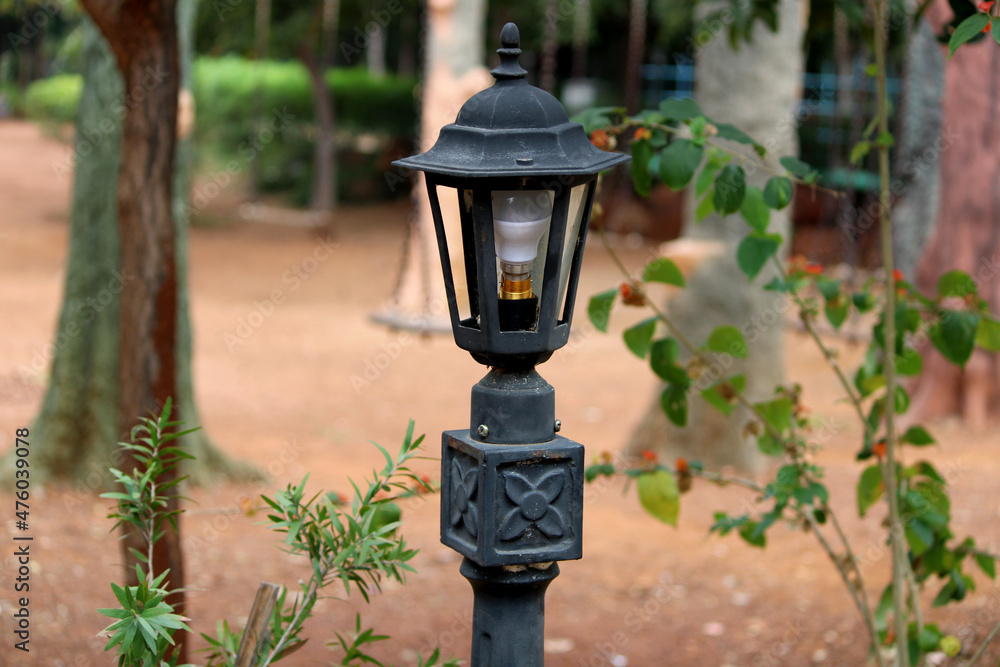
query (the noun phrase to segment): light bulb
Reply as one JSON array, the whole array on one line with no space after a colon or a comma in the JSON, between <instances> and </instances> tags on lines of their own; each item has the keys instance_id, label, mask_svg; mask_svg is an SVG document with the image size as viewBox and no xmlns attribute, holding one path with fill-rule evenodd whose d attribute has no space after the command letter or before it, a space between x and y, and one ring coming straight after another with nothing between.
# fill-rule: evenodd
<instances>
[{"instance_id":1,"label":"light bulb","mask_svg":"<svg viewBox=\"0 0 1000 667\"><path fill-rule=\"evenodd\" d=\"M531 284L531 266L537 255L539 242L549 225L553 206L553 193L549 191L494 191L493 196L495 250L500 263L501 274L500 299L527 299L533 296Z\"/></svg>"}]
</instances>

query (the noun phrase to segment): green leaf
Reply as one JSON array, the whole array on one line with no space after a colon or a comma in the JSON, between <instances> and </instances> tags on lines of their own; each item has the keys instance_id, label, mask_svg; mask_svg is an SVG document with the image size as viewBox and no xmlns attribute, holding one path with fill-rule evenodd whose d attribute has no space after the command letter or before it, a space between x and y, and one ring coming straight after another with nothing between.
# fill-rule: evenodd
<instances>
[{"instance_id":1,"label":"green leaf","mask_svg":"<svg viewBox=\"0 0 1000 667\"><path fill-rule=\"evenodd\" d=\"M729 416L735 408L737 404L734 395L734 390L738 392L744 392L746 381L744 375L736 375L718 382L701 392L702 397L711 405L718 410L725 416Z\"/></svg>"},{"instance_id":2,"label":"green leaf","mask_svg":"<svg viewBox=\"0 0 1000 667\"><path fill-rule=\"evenodd\" d=\"M647 282L656 282L663 283L680 287L684 287L686 283L684 277L674 261L668 258L662 257L653 260L646 265L643 276L643 280Z\"/></svg>"},{"instance_id":3,"label":"green leaf","mask_svg":"<svg viewBox=\"0 0 1000 667\"><path fill-rule=\"evenodd\" d=\"M980 320L976 333L976 344L981 348L990 352L996 352L1000 351L1000 322L983 315ZM999 21L996 25L1000 25Z\"/></svg>"},{"instance_id":4,"label":"green leaf","mask_svg":"<svg viewBox=\"0 0 1000 667\"><path fill-rule=\"evenodd\" d=\"M892 148L895 144L895 140L890 131L881 131L876 139L876 145L880 148Z\"/></svg>"},{"instance_id":5,"label":"green leaf","mask_svg":"<svg viewBox=\"0 0 1000 667\"><path fill-rule=\"evenodd\" d=\"M701 197L711 186L718 171L722 165L709 160L703 168L699 171L695 181L694 191L696 197Z\"/></svg>"},{"instance_id":6,"label":"green leaf","mask_svg":"<svg viewBox=\"0 0 1000 667\"><path fill-rule=\"evenodd\" d=\"M734 141L743 144L752 146L757 154L762 158L766 155L766 149L744 132L734 125L729 123L716 123L715 125L718 131L717 134L718 138Z\"/></svg>"},{"instance_id":7,"label":"green leaf","mask_svg":"<svg viewBox=\"0 0 1000 667\"><path fill-rule=\"evenodd\" d=\"M620 290L614 288L598 294L591 297L588 306L588 316L592 324L600 331L606 334L611 310L615 299Z\"/></svg>"},{"instance_id":8,"label":"green leaf","mask_svg":"<svg viewBox=\"0 0 1000 667\"><path fill-rule=\"evenodd\" d=\"M922 356L917 350L910 348L905 348L901 354L896 355L895 360L897 373L903 376L915 376L920 374L922 370Z\"/></svg>"},{"instance_id":9,"label":"green leaf","mask_svg":"<svg viewBox=\"0 0 1000 667\"><path fill-rule=\"evenodd\" d=\"M625 107L595 107L587 109L573 117L572 120L583 125L585 132L589 135L595 130L605 128L614 124L612 116L621 116L626 113Z\"/></svg>"},{"instance_id":10,"label":"green leaf","mask_svg":"<svg viewBox=\"0 0 1000 667\"><path fill-rule=\"evenodd\" d=\"M871 148L871 143L865 139L856 143L851 149L849 159L849 163L856 166L860 164L869 153Z\"/></svg>"},{"instance_id":11,"label":"green leaf","mask_svg":"<svg viewBox=\"0 0 1000 667\"><path fill-rule=\"evenodd\" d=\"M735 165L727 165L716 175L713 197L713 203L716 211L724 215L730 214L740 209L745 195L746 185L746 174L742 167Z\"/></svg>"},{"instance_id":12,"label":"green leaf","mask_svg":"<svg viewBox=\"0 0 1000 667\"><path fill-rule=\"evenodd\" d=\"M739 527L739 534L743 540L752 546L763 548L766 546L766 534L758 529L759 524L756 521L748 520Z\"/></svg>"},{"instance_id":13,"label":"green leaf","mask_svg":"<svg viewBox=\"0 0 1000 667\"><path fill-rule=\"evenodd\" d=\"M937 290L939 298L956 297L962 298L969 294L977 294L977 288L974 280L965 272L958 270L953 270L947 272L940 277L937 283Z\"/></svg>"},{"instance_id":14,"label":"green leaf","mask_svg":"<svg viewBox=\"0 0 1000 667\"><path fill-rule=\"evenodd\" d=\"M714 190L707 193L703 199L701 200L696 208L695 215L696 222L701 222L709 215L715 211L714 198Z\"/></svg>"},{"instance_id":15,"label":"green leaf","mask_svg":"<svg viewBox=\"0 0 1000 667\"><path fill-rule=\"evenodd\" d=\"M839 329L848 316L850 307L850 302L846 295L838 291L825 299L824 312L829 322L835 329ZM836 284L836 280L831 282Z\"/></svg>"},{"instance_id":16,"label":"green leaf","mask_svg":"<svg viewBox=\"0 0 1000 667\"><path fill-rule=\"evenodd\" d=\"M660 177L663 183L673 190L681 190L689 183L701 162L704 152L704 148L687 139L680 138L673 141L660 153L659 170Z\"/></svg>"},{"instance_id":17,"label":"green leaf","mask_svg":"<svg viewBox=\"0 0 1000 667\"><path fill-rule=\"evenodd\" d=\"M680 508L679 491L677 483L673 475L665 470L657 470L652 472L644 472L638 476L636 482L640 501L644 509L652 516L676 528Z\"/></svg>"},{"instance_id":18,"label":"green leaf","mask_svg":"<svg viewBox=\"0 0 1000 667\"><path fill-rule=\"evenodd\" d=\"M981 570L991 579L996 579L996 566L994 558L991 556L986 554L976 553L974 556L975 561Z\"/></svg>"},{"instance_id":19,"label":"green leaf","mask_svg":"<svg viewBox=\"0 0 1000 667\"><path fill-rule=\"evenodd\" d=\"M901 437L900 441L904 443L908 443L918 447L933 444L936 442L935 440L924 427L917 425L909 428Z\"/></svg>"},{"instance_id":20,"label":"green leaf","mask_svg":"<svg viewBox=\"0 0 1000 667\"><path fill-rule=\"evenodd\" d=\"M752 228L759 232L766 232L770 218L770 207L765 203L763 193L760 189L753 186L747 186L740 211L743 217Z\"/></svg>"},{"instance_id":21,"label":"green leaf","mask_svg":"<svg viewBox=\"0 0 1000 667\"><path fill-rule=\"evenodd\" d=\"M631 144L632 160L630 167L633 184L636 192L641 196L645 197L649 195L652 183L652 178L650 172L649 165L654 154L654 150L649 141L645 140L636 141Z\"/></svg>"},{"instance_id":22,"label":"green leaf","mask_svg":"<svg viewBox=\"0 0 1000 667\"><path fill-rule=\"evenodd\" d=\"M780 246L782 236L775 234L761 234L757 232L753 232L742 240L737 249L737 265L751 281L757 276L769 258L775 254Z\"/></svg>"},{"instance_id":23,"label":"green leaf","mask_svg":"<svg viewBox=\"0 0 1000 667\"><path fill-rule=\"evenodd\" d=\"M680 351L680 346L674 338L667 337L654 341L650 348L650 365L655 374L666 382L684 386L689 380L685 368L677 364Z\"/></svg>"},{"instance_id":24,"label":"green leaf","mask_svg":"<svg viewBox=\"0 0 1000 667\"><path fill-rule=\"evenodd\" d=\"M991 34L994 40L998 44L1000 44L1000 21L991 21Z\"/></svg>"},{"instance_id":25,"label":"green leaf","mask_svg":"<svg viewBox=\"0 0 1000 667\"><path fill-rule=\"evenodd\" d=\"M960 46L977 36L990 21L990 16L983 13L975 13L960 23L955 29L949 41L949 59Z\"/></svg>"},{"instance_id":26,"label":"green leaf","mask_svg":"<svg viewBox=\"0 0 1000 667\"><path fill-rule=\"evenodd\" d=\"M776 176L769 179L766 184L763 192L764 202L773 209L780 210L789 204L792 198L793 192L793 184L787 177L781 176Z\"/></svg>"},{"instance_id":27,"label":"green leaf","mask_svg":"<svg viewBox=\"0 0 1000 667\"><path fill-rule=\"evenodd\" d=\"M793 407L792 401L786 397L782 397L768 401L754 404L763 420L779 433L782 433L790 427Z\"/></svg>"},{"instance_id":28,"label":"green leaf","mask_svg":"<svg viewBox=\"0 0 1000 667\"><path fill-rule=\"evenodd\" d=\"M796 176L804 179L814 173L814 170L811 166L795 156L784 156L779 159L780 164L792 174Z\"/></svg>"},{"instance_id":29,"label":"green leaf","mask_svg":"<svg viewBox=\"0 0 1000 667\"><path fill-rule=\"evenodd\" d=\"M913 556L919 556L926 552L934 542L934 532L933 528L923 521L915 518L906 522L904 530L907 542L912 552Z\"/></svg>"},{"instance_id":30,"label":"green leaf","mask_svg":"<svg viewBox=\"0 0 1000 667\"><path fill-rule=\"evenodd\" d=\"M970 357L974 348L978 326L980 318L978 314L965 311L946 311L939 325L932 330L931 337L936 348L949 360L963 367Z\"/></svg>"},{"instance_id":31,"label":"green leaf","mask_svg":"<svg viewBox=\"0 0 1000 667\"><path fill-rule=\"evenodd\" d=\"M726 353L738 358L745 358L747 355L747 346L743 335L737 327L729 325L722 325L714 329L709 336L706 345L707 349L713 352Z\"/></svg>"},{"instance_id":32,"label":"green leaf","mask_svg":"<svg viewBox=\"0 0 1000 667\"><path fill-rule=\"evenodd\" d=\"M704 115L698 105L691 98L675 98L662 101L659 106L660 111L666 120L673 121L684 121L696 117Z\"/></svg>"},{"instance_id":33,"label":"green leaf","mask_svg":"<svg viewBox=\"0 0 1000 667\"><path fill-rule=\"evenodd\" d=\"M631 352L641 359L645 358L649 350L658 318L654 316L646 319L631 327L623 332L623 337L626 345Z\"/></svg>"},{"instance_id":34,"label":"green leaf","mask_svg":"<svg viewBox=\"0 0 1000 667\"><path fill-rule=\"evenodd\" d=\"M688 412L686 388L683 385L671 384L665 388L661 394L661 405L669 420L674 424L681 427L686 425Z\"/></svg>"},{"instance_id":35,"label":"green leaf","mask_svg":"<svg viewBox=\"0 0 1000 667\"><path fill-rule=\"evenodd\" d=\"M865 469L861 475L857 487L857 498L859 515L863 517L868 509L881 498L885 491L881 469L879 465L875 464Z\"/></svg>"}]
</instances>

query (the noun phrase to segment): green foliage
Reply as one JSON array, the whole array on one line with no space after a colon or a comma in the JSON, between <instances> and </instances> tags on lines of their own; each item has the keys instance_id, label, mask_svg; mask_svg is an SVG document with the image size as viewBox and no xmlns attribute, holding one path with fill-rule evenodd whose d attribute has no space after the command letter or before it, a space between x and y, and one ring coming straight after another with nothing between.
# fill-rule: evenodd
<instances>
[{"instance_id":1,"label":"green foliage","mask_svg":"<svg viewBox=\"0 0 1000 667\"><path fill-rule=\"evenodd\" d=\"M642 473L637 476L636 481L640 503L649 514L669 525L676 527L680 508L680 492L674 476L666 470L659 469Z\"/></svg>"},{"instance_id":2,"label":"green foliage","mask_svg":"<svg viewBox=\"0 0 1000 667\"><path fill-rule=\"evenodd\" d=\"M418 453L423 436L414 439L412 420L396 457L375 443L386 464L372 473L364 487L351 482L354 493L349 501L341 503L335 494L318 493L308 498L305 492L306 479L262 499L267 506L269 527L284 538L280 549L307 560L311 574L307 580L300 580L301 592L289 598L287 589L281 589L270 623L270 635L255 665L266 667L294 651L306 642L301 633L321 593L335 582L343 586L343 600L354 590L367 602L371 591L378 591L386 578L403 584L417 550L409 548L400 534L400 508L393 500L433 490L429 483L417 477L407 465ZM148 552L136 554L147 567L136 564L139 585L126 587L110 585L121 607L97 610L102 614L118 620L103 631L110 639L104 650L117 650L119 667L175 666L176 657L169 657L176 630L190 631L185 622L191 620L175 614L163 585L168 571L157 572L152 560L153 546L162 536L163 521L175 521L180 510L167 510L168 493L182 480L163 476L190 455L165 444L192 431L175 431L178 423L169 421L171 406L169 399L159 417L143 418L132 433L132 442L120 444L141 464L129 475L112 470L123 490L102 495L118 502L110 517L116 519L115 527L126 524L147 539ZM366 652L371 644L389 638L361 628L360 613L349 638L338 632L332 645L344 653L340 665L382 664ZM207 667L230 667L235 662L242 635L223 620L217 624L216 636L201 635L209 643ZM418 655L420 667L457 667L458 661L441 659L438 649L425 659Z\"/></svg>"},{"instance_id":3,"label":"green foliage","mask_svg":"<svg viewBox=\"0 0 1000 667\"><path fill-rule=\"evenodd\" d=\"M783 237L768 232L771 211L788 207L796 184L817 188L818 171L795 156L780 157L781 171L760 163L755 167L774 173L762 190L745 182L752 154L737 152L747 145L763 158L764 149L737 128L708 119L692 100L669 100L658 107L598 130L614 136L633 128L638 139L631 143L636 190L647 192L656 176L674 190L692 184L698 221L712 213L727 215L738 212L749 231L735 249L735 262L751 282L770 264L775 274L763 289L787 294L798 309L797 315L830 364L861 424L859 459L870 461L859 474L855 491L858 516L865 519L879 506L896 512L903 530L905 565L918 589L939 581L934 605L961 601L975 586L963 563L972 563L991 579L996 576L995 555L977 548L973 537L957 540L951 529L951 508L946 481L928 461L903 462L904 451L917 452L937 441L924 426L914 425L887 437L888 412L898 416L909 410L910 394L895 382L890 394L888 375L917 376L923 369L923 355L912 341L927 335L945 358L960 366L968 361L975 347L1000 352L1000 319L991 314L972 277L959 270L943 274L932 298L919 293L897 273L849 290L842 280L825 275L822 266L797 258L786 266L777 258ZM744 437L755 438L760 451L783 461L773 480L764 484L702 469L679 459L675 470L643 463L638 467L618 469L609 460L587 469L587 480L622 473L637 480L642 507L659 520L673 524L678 516L680 496L697 476L715 484L738 484L756 493L755 510L737 515L718 512L710 530L723 535L734 532L750 545L765 548L770 527L783 523L815 533L848 587L871 632L873 643L893 643L886 623L895 600L890 587L873 613L868 606L857 558L830 505L823 468L815 463L813 454L822 447L797 385L779 386L768 400L752 402L744 395L748 378L738 373L722 379L707 374L716 354L746 357L748 348L739 327L726 324L713 329L704 341L691 341L645 294L646 284L659 281L683 288L684 280L672 262L658 259L646 266L640 281L628 278L621 290L610 290L593 297L588 312L596 328L607 332L611 308L620 292L623 305L651 308L653 315L624 331L625 345L640 358L649 358L650 369L664 383L659 402L669 422L682 427L687 423L692 388L725 418L734 418L740 405L747 410ZM822 316L835 329L862 313L873 323L871 343L852 380L840 369L835 352L820 337L813 325ZM928 650L957 651L955 638L944 634L934 624L912 625L908 641L913 666ZM864 132L867 150L888 151L894 139L873 122ZM892 294L895 335L887 336L887 314ZM832 548L822 528L831 523L840 543ZM671 335L656 339L656 320L662 320ZM907 592L896 614L912 614ZM668 143L667 135L683 131L685 136ZM721 144L719 140L737 143L738 151Z\"/></svg>"},{"instance_id":4,"label":"green foliage","mask_svg":"<svg viewBox=\"0 0 1000 667\"><path fill-rule=\"evenodd\" d=\"M967 18L959 24L952 34L948 44L949 52L949 59L960 46L979 36L990 23L992 19L989 15L982 13L975 13Z\"/></svg>"},{"instance_id":5,"label":"green foliage","mask_svg":"<svg viewBox=\"0 0 1000 667\"><path fill-rule=\"evenodd\" d=\"M266 191L287 192L298 204L307 201L311 188L312 159L315 143L315 118L312 92L306 67L296 61L264 61L257 63L234 56L217 58L201 57L194 62L193 80L196 114L196 137L201 157L208 168L241 174L253 160L259 160L260 186ZM344 137L367 135L372 139L364 147L340 146L351 168L338 170L339 188L343 199L387 198L409 190L392 186L383 176L384 166L381 153L391 140L411 137L416 126L415 80L389 75L374 77L363 67L330 69L325 76L330 89L340 135ZM80 75L60 75L33 83L24 95L28 118L61 122L73 121L83 84ZM256 121L258 108L264 115L262 127Z\"/></svg>"},{"instance_id":6,"label":"green foliage","mask_svg":"<svg viewBox=\"0 0 1000 667\"><path fill-rule=\"evenodd\" d=\"M28 86L24 94L23 102L25 114L29 119L51 121L59 123L68 123L74 121L82 89L82 79L79 75L67 74L62 74L37 81Z\"/></svg>"}]
</instances>

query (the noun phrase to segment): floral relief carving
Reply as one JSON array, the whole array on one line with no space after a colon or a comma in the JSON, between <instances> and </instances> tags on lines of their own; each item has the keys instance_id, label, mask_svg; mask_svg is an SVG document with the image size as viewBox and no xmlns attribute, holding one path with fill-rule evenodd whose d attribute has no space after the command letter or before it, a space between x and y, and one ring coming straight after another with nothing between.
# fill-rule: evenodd
<instances>
[{"instance_id":1,"label":"floral relief carving","mask_svg":"<svg viewBox=\"0 0 1000 667\"><path fill-rule=\"evenodd\" d=\"M461 522L472 537L477 537L477 511L474 501L477 492L478 470L474 465L464 472L457 459L452 459L452 499L450 513L451 526L457 526Z\"/></svg>"},{"instance_id":2,"label":"floral relief carving","mask_svg":"<svg viewBox=\"0 0 1000 667\"><path fill-rule=\"evenodd\" d=\"M515 505L504 517L501 523L499 538L504 541L511 541L520 537L534 525L549 538L560 538L565 534L567 523L563 512L552 504L559 497L566 485L566 469L550 470L533 482L524 474L515 470L507 471L503 476L507 496Z\"/></svg>"}]
</instances>

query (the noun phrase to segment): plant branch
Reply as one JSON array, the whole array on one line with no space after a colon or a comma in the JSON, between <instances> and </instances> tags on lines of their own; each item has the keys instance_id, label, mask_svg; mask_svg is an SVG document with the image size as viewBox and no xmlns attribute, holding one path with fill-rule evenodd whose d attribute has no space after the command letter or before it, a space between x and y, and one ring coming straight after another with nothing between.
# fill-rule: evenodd
<instances>
[{"instance_id":1,"label":"plant branch","mask_svg":"<svg viewBox=\"0 0 1000 667\"><path fill-rule=\"evenodd\" d=\"M779 171L762 160L757 159L746 153L734 149L705 136L705 143L739 159L744 163L748 162L754 164L755 168L773 175L785 177L796 183L833 196L838 199L845 196L843 192L808 182L797 176L786 171ZM681 134L681 128L654 122L645 122L639 119L627 118L624 122L607 128L607 133L612 136L621 134L633 127L647 127L657 129L669 134Z\"/></svg>"},{"instance_id":2,"label":"plant branch","mask_svg":"<svg viewBox=\"0 0 1000 667\"><path fill-rule=\"evenodd\" d=\"M863 409L861 397L857 395L852 385L843 371L831 350L823 341L814 325L813 321L807 316L808 308L797 290L793 288L789 292L799 309L800 315L799 319L808 334L822 353L827 364L833 370L859 418L868 436L873 440L874 436ZM789 275L778 259L772 255L772 261L784 281L789 282Z\"/></svg>"},{"instance_id":3,"label":"plant branch","mask_svg":"<svg viewBox=\"0 0 1000 667\"><path fill-rule=\"evenodd\" d=\"M877 102L879 133L878 152L880 191L879 221L881 236L886 297L884 323L884 338L885 358L883 371L886 379L885 423L886 427L886 442L885 483L889 508L890 537L892 549L892 569L894 621L896 637L897 661L899 665L909 665L909 653L906 611L906 570L909 566L904 534L900 513L896 468L895 397L897 381L895 365L896 331L895 313L896 291L894 281L893 240L889 211L891 201L889 151L889 134L886 61L886 41L888 0L874 0L874 51L877 74ZM913 599L914 608L919 605L919 599Z\"/></svg>"},{"instance_id":4,"label":"plant branch","mask_svg":"<svg viewBox=\"0 0 1000 667\"><path fill-rule=\"evenodd\" d=\"M976 652L965 665L965 667L974 667L985 654L988 647L1000 631L1000 622L997 622L990 631Z\"/></svg>"}]
</instances>

